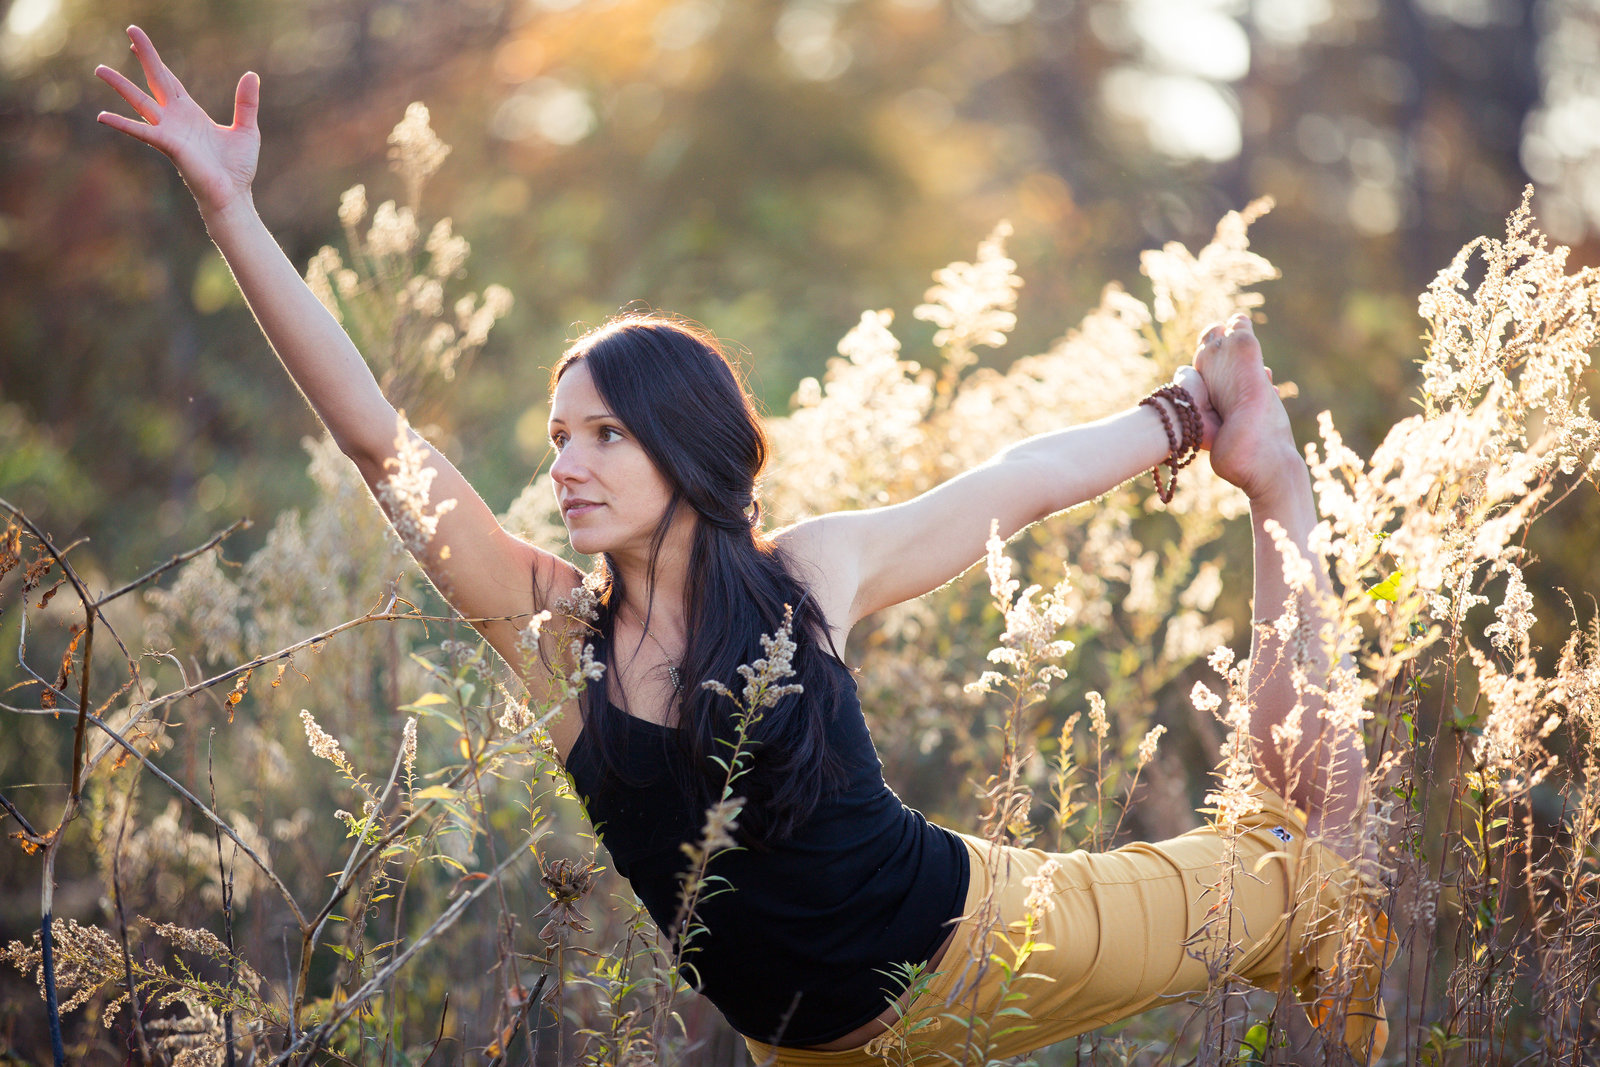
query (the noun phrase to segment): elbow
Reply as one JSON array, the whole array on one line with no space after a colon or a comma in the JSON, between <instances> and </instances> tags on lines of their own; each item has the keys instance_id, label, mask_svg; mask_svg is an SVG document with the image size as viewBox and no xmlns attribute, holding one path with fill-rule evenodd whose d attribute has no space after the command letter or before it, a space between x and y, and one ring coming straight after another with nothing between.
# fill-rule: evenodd
<instances>
[{"instance_id":1,"label":"elbow","mask_svg":"<svg viewBox=\"0 0 1600 1067\"><path fill-rule=\"evenodd\" d=\"M336 445L343 454L360 468L364 470L370 466L376 465L381 466L382 460L372 442L348 435L330 431Z\"/></svg>"},{"instance_id":2,"label":"elbow","mask_svg":"<svg viewBox=\"0 0 1600 1067\"><path fill-rule=\"evenodd\" d=\"M385 463L394 453L392 440L386 447L381 447L377 439L364 439L334 434L334 440L339 449L355 466L366 484L374 486L386 476Z\"/></svg>"},{"instance_id":3,"label":"elbow","mask_svg":"<svg viewBox=\"0 0 1600 1067\"><path fill-rule=\"evenodd\" d=\"M398 432L414 432L398 423L401 416L392 412L390 420L373 419L358 427L345 426L336 430L330 427L330 432L341 452L355 464L369 484L384 476L386 462L396 454Z\"/></svg>"}]
</instances>

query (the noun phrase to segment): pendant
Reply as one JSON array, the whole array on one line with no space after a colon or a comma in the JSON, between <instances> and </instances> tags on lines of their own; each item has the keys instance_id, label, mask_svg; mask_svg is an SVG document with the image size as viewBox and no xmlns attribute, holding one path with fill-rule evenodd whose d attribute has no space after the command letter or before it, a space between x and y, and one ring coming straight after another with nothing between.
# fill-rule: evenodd
<instances>
[{"instance_id":1,"label":"pendant","mask_svg":"<svg viewBox=\"0 0 1600 1067\"><path fill-rule=\"evenodd\" d=\"M673 690L675 694L682 691L682 678L678 667L668 663L666 667Z\"/></svg>"}]
</instances>

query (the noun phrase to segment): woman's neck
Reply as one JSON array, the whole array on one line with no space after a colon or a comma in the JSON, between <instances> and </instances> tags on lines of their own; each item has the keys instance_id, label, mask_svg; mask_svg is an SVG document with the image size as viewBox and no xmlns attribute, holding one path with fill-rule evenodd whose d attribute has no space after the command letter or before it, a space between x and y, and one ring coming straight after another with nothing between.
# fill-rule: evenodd
<instances>
[{"instance_id":1,"label":"woman's neck","mask_svg":"<svg viewBox=\"0 0 1600 1067\"><path fill-rule=\"evenodd\" d=\"M660 640L671 639L672 647L680 647L687 630L687 593L689 564L694 530L692 522L674 522L655 557L653 574L649 554L617 554L612 558L624 595L624 602L616 606L618 614L647 629Z\"/></svg>"}]
</instances>

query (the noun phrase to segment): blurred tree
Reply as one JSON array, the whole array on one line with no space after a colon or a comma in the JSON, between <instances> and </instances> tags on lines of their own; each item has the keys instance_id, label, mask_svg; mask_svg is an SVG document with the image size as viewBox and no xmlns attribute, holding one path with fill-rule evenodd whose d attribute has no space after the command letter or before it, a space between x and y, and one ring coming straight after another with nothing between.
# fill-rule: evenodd
<instances>
[{"instance_id":1,"label":"blurred tree","mask_svg":"<svg viewBox=\"0 0 1600 1067\"><path fill-rule=\"evenodd\" d=\"M237 72L253 65L264 75L266 141L257 201L297 263L337 234L333 208L343 187L370 180L379 199L383 137L410 99L425 99L454 152L424 206L474 242L474 283L502 282L519 297L510 322L447 404L422 411L496 504L518 492L542 459L543 372L572 330L636 299L694 316L750 348L754 387L777 409L864 307L910 308L933 265L960 256L1002 216L1016 224L1012 251L1028 281L1011 356L1043 347L1152 241L1199 241L1220 212L1264 193L1279 200L1256 239L1289 280L1270 295L1267 337L1311 408L1337 399L1350 432L1387 426L1417 347L1413 295L1465 238L1496 229L1525 178L1518 164L1565 127L1548 116L1577 90L1549 36L1578 18L1564 7L1468 0L1402 0L1336 5L1233 0L590 0L287 0L275 5L17 0L0 22L0 265L13 284L0 293L0 376L30 434L82 468L116 508L59 516L134 564L241 512L266 517L306 493L297 439L315 425L268 359L187 199L160 159L95 127L93 113L113 102L88 75L94 63L123 57L122 23L145 23L199 95L221 113ZM498 427L456 441L453 427Z\"/></svg>"}]
</instances>

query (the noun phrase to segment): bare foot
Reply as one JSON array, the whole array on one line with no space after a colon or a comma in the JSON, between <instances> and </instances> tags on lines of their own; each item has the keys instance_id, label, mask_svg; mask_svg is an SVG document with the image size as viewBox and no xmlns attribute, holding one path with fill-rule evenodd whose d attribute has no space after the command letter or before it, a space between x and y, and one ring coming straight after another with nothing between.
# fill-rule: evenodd
<instances>
[{"instance_id":1,"label":"bare foot","mask_svg":"<svg viewBox=\"0 0 1600 1067\"><path fill-rule=\"evenodd\" d=\"M1303 476L1303 470L1288 419L1246 315L1239 314L1224 325L1214 326L1204 333L1195 364L1207 387L1211 404L1223 419L1211 444L1211 464L1218 475L1243 490L1253 500L1280 491L1287 470Z\"/></svg>"}]
</instances>

